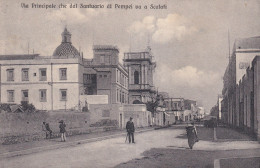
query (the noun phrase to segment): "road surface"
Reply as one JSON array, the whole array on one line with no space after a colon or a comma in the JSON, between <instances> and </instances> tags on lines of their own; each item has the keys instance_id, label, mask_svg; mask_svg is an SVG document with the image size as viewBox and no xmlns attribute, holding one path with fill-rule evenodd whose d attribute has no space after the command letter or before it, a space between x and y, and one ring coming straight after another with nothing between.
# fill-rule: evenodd
<instances>
[{"instance_id":1,"label":"road surface","mask_svg":"<svg viewBox=\"0 0 260 168\"><path fill-rule=\"evenodd\" d=\"M94 142L84 144L80 144L77 146L58 149L46 151L5 159L0 160L0 164L2 168L56 168L60 167L65 168L77 168L114 167L120 163L128 161L135 158L140 158L143 152L152 148L163 147L171 146L175 144L174 141L175 137L182 133L184 130L164 129L160 129L162 130L157 130L140 133L135 135L136 144L131 144L125 143L125 136ZM182 140L185 146L187 142ZM65 141L60 143L66 143Z\"/></svg>"},{"instance_id":2,"label":"road surface","mask_svg":"<svg viewBox=\"0 0 260 168\"><path fill-rule=\"evenodd\" d=\"M137 158L143 158L142 153L151 149L152 148L167 148L173 150L190 150L188 148L187 139L185 139L185 129L173 128L156 130L135 134L136 144L131 144L125 143L125 136L118 137L94 142L83 144L78 144L77 146L73 146L30 154L26 155L18 156L6 159L1 159L0 162L1 168L61 168L92 168L113 167L121 163L124 163ZM246 149L255 149L260 148L260 144L256 142L248 141L217 142L199 140L199 142L195 144L193 151L212 151L221 150ZM64 144L68 142L60 142Z\"/></svg>"}]
</instances>

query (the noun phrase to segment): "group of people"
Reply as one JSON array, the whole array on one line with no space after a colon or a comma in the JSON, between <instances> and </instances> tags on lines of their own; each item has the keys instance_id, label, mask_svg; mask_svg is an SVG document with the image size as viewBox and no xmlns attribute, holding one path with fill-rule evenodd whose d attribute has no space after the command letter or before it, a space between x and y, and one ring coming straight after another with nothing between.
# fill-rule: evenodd
<instances>
[{"instance_id":1,"label":"group of people","mask_svg":"<svg viewBox=\"0 0 260 168\"><path fill-rule=\"evenodd\" d=\"M198 142L198 136L196 128L194 123L187 125L186 129L188 138L188 142L191 149L195 142ZM126 142L128 138L129 143L135 143L134 136L135 128L134 124L133 119L131 116L130 119L126 124L126 129L127 133L126 140ZM60 123L59 127L61 136L61 141L64 142L66 141L66 125L64 121L62 120L58 123ZM46 140L49 136L50 140L52 137L52 131L50 128L49 123L43 122L42 129L45 132L46 136Z\"/></svg>"},{"instance_id":2,"label":"group of people","mask_svg":"<svg viewBox=\"0 0 260 168\"><path fill-rule=\"evenodd\" d=\"M64 121L62 120L58 123L60 123L59 126L61 137L61 141L64 142L66 141L66 125ZM46 137L47 140L49 136L49 139L53 138L52 137L52 130L50 128L49 123L45 122L43 122L42 129L43 132L44 130Z\"/></svg>"},{"instance_id":3,"label":"group of people","mask_svg":"<svg viewBox=\"0 0 260 168\"><path fill-rule=\"evenodd\" d=\"M135 127L134 126L133 119L131 116L130 119L127 123L126 126L127 134L127 138L129 141L129 143L135 143L134 138ZM43 132L44 130L46 137L46 139L51 139L52 137L52 132L53 132L50 127L49 123L45 122L43 122L42 129ZM66 125L64 121L62 120L58 123L60 123L59 128L60 129L61 141L64 142L66 141Z\"/></svg>"}]
</instances>

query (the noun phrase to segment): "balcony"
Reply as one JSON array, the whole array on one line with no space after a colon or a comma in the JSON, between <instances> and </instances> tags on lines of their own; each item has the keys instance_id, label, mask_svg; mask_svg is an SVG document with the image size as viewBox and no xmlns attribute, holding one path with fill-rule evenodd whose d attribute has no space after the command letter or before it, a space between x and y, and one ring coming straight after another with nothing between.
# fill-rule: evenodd
<instances>
[{"instance_id":1,"label":"balcony","mask_svg":"<svg viewBox=\"0 0 260 168\"><path fill-rule=\"evenodd\" d=\"M124 60L148 60L152 61L152 55L148 52L131 52L129 53L124 53Z\"/></svg>"},{"instance_id":2,"label":"balcony","mask_svg":"<svg viewBox=\"0 0 260 168\"><path fill-rule=\"evenodd\" d=\"M129 84L129 90L148 90L155 91L155 87L153 86L148 85L150 84Z\"/></svg>"}]
</instances>

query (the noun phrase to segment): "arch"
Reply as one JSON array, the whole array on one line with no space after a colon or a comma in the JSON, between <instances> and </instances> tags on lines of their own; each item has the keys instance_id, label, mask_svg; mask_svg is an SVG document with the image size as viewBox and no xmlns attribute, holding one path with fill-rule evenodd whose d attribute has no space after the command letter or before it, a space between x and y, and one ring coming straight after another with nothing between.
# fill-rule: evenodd
<instances>
[{"instance_id":1,"label":"arch","mask_svg":"<svg viewBox=\"0 0 260 168\"><path fill-rule=\"evenodd\" d=\"M139 73L140 72L136 71L134 73L134 84L139 84Z\"/></svg>"}]
</instances>

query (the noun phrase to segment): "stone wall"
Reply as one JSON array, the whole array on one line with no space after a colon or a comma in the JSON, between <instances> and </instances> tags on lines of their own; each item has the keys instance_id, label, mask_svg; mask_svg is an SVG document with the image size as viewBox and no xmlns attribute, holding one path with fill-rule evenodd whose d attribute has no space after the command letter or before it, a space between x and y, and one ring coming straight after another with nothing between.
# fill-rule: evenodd
<instances>
[{"instance_id":1,"label":"stone wall","mask_svg":"<svg viewBox=\"0 0 260 168\"><path fill-rule=\"evenodd\" d=\"M91 131L89 125L90 117L90 113L86 112L85 113L73 112L46 112L24 113L12 113L0 112L0 139L1 137L0 143L8 144L12 143L16 143L30 141L43 139L45 137L45 133L42 130L42 125L43 121L48 122L53 132L54 137L59 135L59 121L64 120L66 124L66 128L68 135L73 135L77 134L88 133Z\"/></svg>"}]
</instances>

